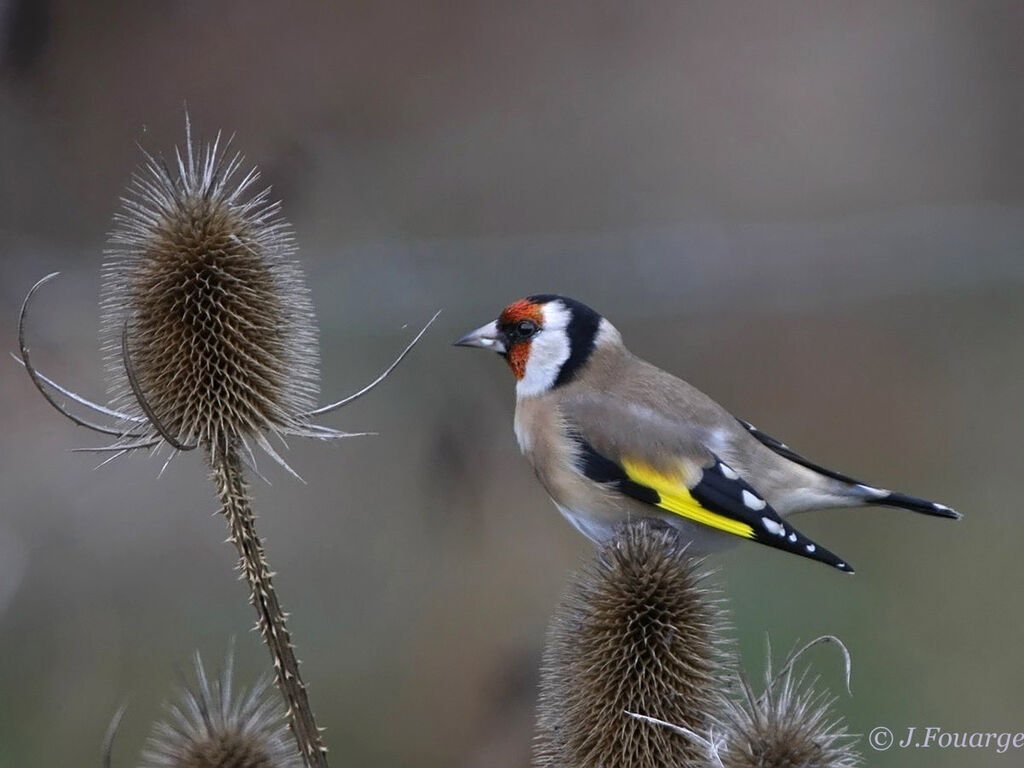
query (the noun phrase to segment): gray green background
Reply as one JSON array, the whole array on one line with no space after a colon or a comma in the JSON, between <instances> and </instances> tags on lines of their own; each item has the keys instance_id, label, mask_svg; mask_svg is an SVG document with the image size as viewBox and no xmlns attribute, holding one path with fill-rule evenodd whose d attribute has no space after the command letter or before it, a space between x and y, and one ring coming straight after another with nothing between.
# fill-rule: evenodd
<instances>
[{"instance_id":1,"label":"gray green background","mask_svg":"<svg viewBox=\"0 0 1024 768\"><path fill-rule=\"evenodd\" d=\"M512 380L499 359L447 345L527 292L566 292L609 316L637 353L697 384L728 407L806 454L871 482L933 497L965 512L962 524L880 509L808 513L801 529L858 567L852 579L804 560L745 544L714 560L749 670L760 675L767 632L777 653L826 632L844 638L853 656L853 695L837 702L855 732L934 725L955 731L1024 731L1021 396L1024 368L1024 183L1020 2L702 3L292 3L9 0L0 4L5 64L0 80L0 339L13 350L17 305L32 282L54 269L65 274L40 294L30 336L40 368L93 397L103 396L97 302L104 235L141 145L158 152L182 140L185 101L200 134L223 128L263 171L294 225L321 326L325 394L336 397L366 384L437 308L445 313L413 355L375 394L327 420L337 427L381 433L332 447L295 440L287 457L307 485L265 462L269 485L256 482L257 512L334 765L487 768L527 765L538 662L546 624L567 575L590 550L549 503L514 445ZM48 409L13 361L0 364L0 767L95 765L109 717L130 696L114 763L129 766L195 647L214 664L236 634L240 671L252 677L267 666L199 456L180 456L159 479L160 460L134 456L93 471L98 459L66 450L98 442ZM861 742L870 766L1018 765L1022 753L895 750L876 754ZM841 692L839 656L825 648L808 656L825 684Z\"/></svg>"}]
</instances>

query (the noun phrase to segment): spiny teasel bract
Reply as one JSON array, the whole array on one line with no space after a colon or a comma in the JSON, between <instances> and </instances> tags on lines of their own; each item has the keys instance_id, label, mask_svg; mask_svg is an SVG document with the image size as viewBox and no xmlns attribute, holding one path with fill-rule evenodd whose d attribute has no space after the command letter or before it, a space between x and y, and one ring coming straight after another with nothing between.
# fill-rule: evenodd
<instances>
[{"instance_id":1,"label":"spiny teasel bract","mask_svg":"<svg viewBox=\"0 0 1024 768\"><path fill-rule=\"evenodd\" d=\"M220 135L203 149L194 142L188 122L184 155L178 150L173 165L149 155L132 179L115 222L103 270L102 333L114 406L137 418L145 417L125 372L122 345L124 333L138 386L159 422L181 443L209 446L219 440L271 430L293 432L305 426L301 414L313 408L318 392L318 346L313 308L296 255L293 235L269 189L250 194L260 175L254 168L241 175L242 155L228 154L230 141L222 146Z\"/></svg>"},{"instance_id":2,"label":"spiny teasel bract","mask_svg":"<svg viewBox=\"0 0 1024 768\"><path fill-rule=\"evenodd\" d=\"M835 697L825 690L815 691L816 678L808 681L806 668L797 675L794 671L795 663L809 647L826 640L838 642L831 636L812 642L787 658L780 673L773 676L770 647L766 667L764 691L757 697L745 677L739 676L740 698L726 697L722 712L718 758L723 768L853 768L862 765L862 759L855 747L855 736L849 733L842 718L834 712ZM849 658L847 654L847 678L849 671Z\"/></svg>"},{"instance_id":3,"label":"spiny teasel bract","mask_svg":"<svg viewBox=\"0 0 1024 768\"><path fill-rule=\"evenodd\" d=\"M697 764L705 751L699 743L670 730L653 726L628 714L635 713L675 723L698 733L706 733L716 717L722 685L730 667L722 633L725 624L724 609L706 581L701 561L691 555L674 530L644 521L624 524L600 549L594 562L573 578L549 630L542 668L534 762L538 768L675 767Z\"/></svg>"},{"instance_id":4,"label":"spiny teasel bract","mask_svg":"<svg viewBox=\"0 0 1024 768\"><path fill-rule=\"evenodd\" d=\"M248 691L233 691L233 657L229 652L222 677L210 680L198 652L194 655L195 684L183 687L178 700L167 704L167 718L154 725L141 757L141 768L301 768L302 761L289 734L282 705L266 695L272 678L265 675Z\"/></svg>"}]
</instances>

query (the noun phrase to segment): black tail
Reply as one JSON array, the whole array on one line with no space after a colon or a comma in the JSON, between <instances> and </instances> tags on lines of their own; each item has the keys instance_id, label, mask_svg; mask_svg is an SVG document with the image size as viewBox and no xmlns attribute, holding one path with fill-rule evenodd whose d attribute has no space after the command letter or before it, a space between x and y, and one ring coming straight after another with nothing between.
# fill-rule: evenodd
<instances>
[{"instance_id":1,"label":"black tail","mask_svg":"<svg viewBox=\"0 0 1024 768\"><path fill-rule=\"evenodd\" d=\"M866 503L905 509L929 515L957 520L962 519L962 514L945 505L900 493L879 489L863 483L849 476L821 466L808 460L780 441L762 432L748 422L741 419L736 419L747 431L764 445L783 457L823 475L855 487L854 491L863 491L860 495Z\"/></svg>"},{"instance_id":2,"label":"black tail","mask_svg":"<svg viewBox=\"0 0 1024 768\"><path fill-rule=\"evenodd\" d=\"M905 509L929 515L957 520L962 519L962 514L945 505L919 498L896 492L890 492L885 496L873 499L869 502L881 506L887 506Z\"/></svg>"}]
</instances>

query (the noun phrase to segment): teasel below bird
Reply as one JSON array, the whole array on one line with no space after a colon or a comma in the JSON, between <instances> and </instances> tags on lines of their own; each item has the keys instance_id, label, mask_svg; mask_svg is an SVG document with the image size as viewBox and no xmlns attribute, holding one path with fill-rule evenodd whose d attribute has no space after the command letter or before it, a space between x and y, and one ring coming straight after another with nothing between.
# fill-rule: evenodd
<instances>
[{"instance_id":1,"label":"teasel below bird","mask_svg":"<svg viewBox=\"0 0 1024 768\"><path fill-rule=\"evenodd\" d=\"M543 655L533 765L537 768L589 768L593 766L630 766L634 768L665 768L702 764L706 749L702 741L669 729L656 728L629 713L668 721L693 734L708 734L719 720L723 688L733 669L731 644L725 634L728 624L724 600L710 582L707 566L675 529L651 519L618 524L582 569L573 574L551 622Z\"/></svg>"}]
</instances>

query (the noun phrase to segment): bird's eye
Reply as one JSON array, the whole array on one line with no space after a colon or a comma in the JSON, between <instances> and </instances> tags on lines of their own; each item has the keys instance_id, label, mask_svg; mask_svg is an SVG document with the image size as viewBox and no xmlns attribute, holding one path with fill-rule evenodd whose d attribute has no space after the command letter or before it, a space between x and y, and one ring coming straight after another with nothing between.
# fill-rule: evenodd
<instances>
[{"instance_id":1,"label":"bird's eye","mask_svg":"<svg viewBox=\"0 0 1024 768\"><path fill-rule=\"evenodd\" d=\"M517 335L521 338L528 338L535 334L538 329L535 322L528 320L523 320L517 325L516 329Z\"/></svg>"}]
</instances>

